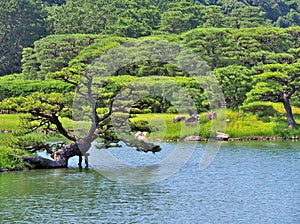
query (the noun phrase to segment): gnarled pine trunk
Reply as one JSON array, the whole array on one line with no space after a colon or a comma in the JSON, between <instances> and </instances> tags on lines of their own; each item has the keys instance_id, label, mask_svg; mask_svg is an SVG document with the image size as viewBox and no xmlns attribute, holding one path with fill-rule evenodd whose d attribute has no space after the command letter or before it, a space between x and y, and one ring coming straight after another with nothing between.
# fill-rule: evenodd
<instances>
[{"instance_id":1,"label":"gnarled pine trunk","mask_svg":"<svg viewBox=\"0 0 300 224\"><path fill-rule=\"evenodd\" d=\"M283 96L283 102L286 113L288 123L288 127L289 129L293 128L296 124L295 120L293 116L292 109L290 103L288 94L284 93Z\"/></svg>"},{"instance_id":2,"label":"gnarled pine trunk","mask_svg":"<svg viewBox=\"0 0 300 224\"><path fill-rule=\"evenodd\" d=\"M83 154L82 153L79 147L79 144L75 142L68 145L67 145L61 149L50 152L52 153L51 158L52 156L53 160L39 156L32 157L28 156L23 156L24 162L25 162L31 165L35 168L45 169L56 168L67 168L68 166L68 161L71 157L78 156L79 156L79 167L81 167L81 163Z\"/></svg>"}]
</instances>

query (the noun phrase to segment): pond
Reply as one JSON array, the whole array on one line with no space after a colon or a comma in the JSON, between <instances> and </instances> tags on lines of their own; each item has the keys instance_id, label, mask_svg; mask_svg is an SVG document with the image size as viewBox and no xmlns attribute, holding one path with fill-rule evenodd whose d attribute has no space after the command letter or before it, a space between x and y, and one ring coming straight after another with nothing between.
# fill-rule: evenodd
<instances>
[{"instance_id":1,"label":"pond","mask_svg":"<svg viewBox=\"0 0 300 224\"><path fill-rule=\"evenodd\" d=\"M213 162L205 170L199 170L199 161L204 151L205 143L199 143L190 159L180 170L170 177L154 183L141 185L127 184L110 180L104 176L96 169L82 169L74 168L51 170L39 170L5 173L0 174L0 223L7 223L271 223L300 223L300 142L224 142ZM139 152L126 153L126 159L136 154L145 161L155 158L160 159L177 144L189 148L191 143L160 143L165 150L156 154L146 154ZM112 150L115 155L124 158L124 150ZM77 161L72 160L71 165L75 166ZM132 161L138 159L132 157Z\"/></svg>"}]
</instances>

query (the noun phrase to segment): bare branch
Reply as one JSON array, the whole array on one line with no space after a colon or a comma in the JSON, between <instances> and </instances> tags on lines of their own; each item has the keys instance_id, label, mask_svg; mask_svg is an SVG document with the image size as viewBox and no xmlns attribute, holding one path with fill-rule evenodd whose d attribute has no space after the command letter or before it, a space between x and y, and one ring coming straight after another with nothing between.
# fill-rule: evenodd
<instances>
[{"instance_id":1,"label":"bare branch","mask_svg":"<svg viewBox=\"0 0 300 224\"><path fill-rule=\"evenodd\" d=\"M42 113L38 110L37 109L35 110L30 111L31 114L35 116L40 116L38 117L44 118L52 124L56 126L57 127L57 131L63 135L63 136L72 141L77 141L76 137L68 132L63 126L58 117L54 112L51 115Z\"/></svg>"}]
</instances>

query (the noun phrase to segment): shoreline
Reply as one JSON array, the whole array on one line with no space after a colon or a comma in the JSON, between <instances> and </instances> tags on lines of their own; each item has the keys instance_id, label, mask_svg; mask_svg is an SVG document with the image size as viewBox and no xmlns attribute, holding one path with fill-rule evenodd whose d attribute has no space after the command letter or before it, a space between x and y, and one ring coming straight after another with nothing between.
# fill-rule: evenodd
<instances>
[{"instance_id":1,"label":"shoreline","mask_svg":"<svg viewBox=\"0 0 300 224\"><path fill-rule=\"evenodd\" d=\"M244 137L224 138L205 138L198 136L189 136L183 139L161 139L157 138L153 139L148 139L154 142L191 142L193 141L206 142L210 140L217 141L225 141L223 142L230 141L254 141L296 141L300 140L300 137L284 137L270 136L266 136L248 137Z\"/></svg>"},{"instance_id":2,"label":"shoreline","mask_svg":"<svg viewBox=\"0 0 300 224\"><path fill-rule=\"evenodd\" d=\"M227 138L221 138L223 139L217 138L203 138L199 136L189 136L184 139L151 139L151 142L207 142L213 140L211 141L231 142L249 142L253 141L262 142L269 142L274 141L272 142L279 141L299 141L300 137L278 137L274 136L254 137L247 137ZM30 170L30 168L0 168L0 174L2 173L18 171Z\"/></svg>"},{"instance_id":3,"label":"shoreline","mask_svg":"<svg viewBox=\"0 0 300 224\"><path fill-rule=\"evenodd\" d=\"M21 171L27 170L29 168L0 168L0 173L12 172Z\"/></svg>"}]
</instances>

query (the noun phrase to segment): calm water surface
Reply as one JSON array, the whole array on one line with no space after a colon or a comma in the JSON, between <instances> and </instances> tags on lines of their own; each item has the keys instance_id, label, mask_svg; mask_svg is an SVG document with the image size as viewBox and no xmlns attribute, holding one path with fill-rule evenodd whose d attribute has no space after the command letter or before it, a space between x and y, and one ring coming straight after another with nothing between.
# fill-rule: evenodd
<instances>
[{"instance_id":1,"label":"calm water surface","mask_svg":"<svg viewBox=\"0 0 300 224\"><path fill-rule=\"evenodd\" d=\"M156 183L147 185L127 185L109 180L93 169L83 170L76 168L53 170L40 170L6 173L0 174L0 223L271 223L300 223L300 143L291 142L277 143L272 142L262 143L253 142L249 143L228 143L223 144L217 156L211 165L203 171L198 170L199 161L204 150L205 144L199 144L192 157L182 169L172 177ZM163 153L154 155L139 153L138 155L145 160L160 159ZM175 146L171 143L161 143L166 152ZM135 160L135 152L125 154L130 159ZM119 154L123 157L123 150ZM185 147L189 147L188 142ZM78 161L73 161L74 165Z\"/></svg>"}]
</instances>

